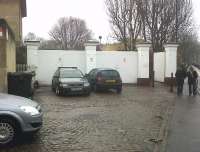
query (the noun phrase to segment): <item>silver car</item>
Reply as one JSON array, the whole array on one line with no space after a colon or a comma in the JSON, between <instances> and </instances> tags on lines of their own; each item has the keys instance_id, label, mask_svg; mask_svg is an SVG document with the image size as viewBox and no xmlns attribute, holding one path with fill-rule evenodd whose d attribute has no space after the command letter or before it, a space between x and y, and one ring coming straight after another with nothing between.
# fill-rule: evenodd
<instances>
[{"instance_id":1,"label":"silver car","mask_svg":"<svg viewBox=\"0 0 200 152\"><path fill-rule=\"evenodd\" d=\"M20 133L31 132L37 132L42 126L42 118L43 114L40 105L32 100L21 97L5 94L0 93L0 146L4 146L9 144L13 142L17 137Z\"/></svg>"}]
</instances>

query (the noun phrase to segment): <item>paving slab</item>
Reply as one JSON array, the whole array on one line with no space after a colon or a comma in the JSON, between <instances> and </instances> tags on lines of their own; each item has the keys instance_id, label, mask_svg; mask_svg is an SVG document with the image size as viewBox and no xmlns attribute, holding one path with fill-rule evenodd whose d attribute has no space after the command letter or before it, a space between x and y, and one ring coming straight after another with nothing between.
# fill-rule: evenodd
<instances>
[{"instance_id":1,"label":"paving slab","mask_svg":"<svg viewBox=\"0 0 200 152\"><path fill-rule=\"evenodd\" d=\"M188 88L187 81L185 81L184 91L184 95L176 98L175 102L176 102L173 116L170 125L168 133L168 140L166 148L166 152L199 152L200 150L200 97L199 95L195 96L188 96Z\"/></svg>"},{"instance_id":2,"label":"paving slab","mask_svg":"<svg viewBox=\"0 0 200 152\"><path fill-rule=\"evenodd\" d=\"M4 152L46 152L50 151L57 152L152 152L159 137L160 130L164 120L167 110L173 107L173 103L176 97L176 95L169 92L169 89L161 85L156 85L155 88L147 87L124 86L122 94L117 94L114 92L92 93L90 97L80 96L68 96L58 97L52 92L50 87L44 88L40 88L36 93L34 99L41 103L44 111L44 125L40 132L30 139L29 138L25 138L19 142L16 146L1 150Z\"/></svg>"}]
</instances>

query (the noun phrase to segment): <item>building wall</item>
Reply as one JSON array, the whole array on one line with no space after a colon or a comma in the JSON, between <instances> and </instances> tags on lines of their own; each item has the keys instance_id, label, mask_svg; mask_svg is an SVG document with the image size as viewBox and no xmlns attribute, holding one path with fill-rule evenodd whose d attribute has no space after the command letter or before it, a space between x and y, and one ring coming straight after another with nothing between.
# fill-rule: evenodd
<instances>
[{"instance_id":1,"label":"building wall","mask_svg":"<svg viewBox=\"0 0 200 152\"><path fill-rule=\"evenodd\" d=\"M3 36L0 37L0 91L4 91L6 90L7 76L7 72L15 72L16 68L16 44L18 47L21 42L22 36L22 10L21 6L24 6L23 10L25 11L24 17L25 15L26 17L26 1L24 0L22 4L22 0L0 0L0 14L1 24L3 25L4 22L6 28L5 28Z\"/></svg>"},{"instance_id":2,"label":"building wall","mask_svg":"<svg viewBox=\"0 0 200 152\"><path fill-rule=\"evenodd\" d=\"M2 18L6 20L9 26L10 26L14 33L16 40L16 41L20 42L22 37L22 25L21 8L21 4L20 0L0 0L0 18Z\"/></svg>"},{"instance_id":3,"label":"building wall","mask_svg":"<svg viewBox=\"0 0 200 152\"><path fill-rule=\"evenodd\" d=\"M15 72L16 66L16 50L14 37L12 36L11 32L8 27L7 24L2 24L1 27L3 26L4 29L3 36L0 37L0 92L5 92L7 87L7 72Z\"/></svg>"},{"instance_id":4,"label":"building wall","mask_svg":"<svg viewBox=\"0 0 200 152\"><path fill-rule=\"evenodd\" d=\"M7 57L7 63L6 61L7 65L7 71L10 72L15 72L16 70L16 47L15 42L9 34L8 37L8 38L6 42L6 50L7 54L6 59Z\"/></svg>"},{"instance_id":5,"label":"building wall","mask_svg":"<svg viewBox=\"0 0 200 152\"><path fill-rule=\"evenodd\" d=\"M0 38L0 92L1 92L5 90L6 80L6 75L7 71L6 66L6 50L5 52L6 48L6 40L2 38Z\"/></svg>"}]
</instances>

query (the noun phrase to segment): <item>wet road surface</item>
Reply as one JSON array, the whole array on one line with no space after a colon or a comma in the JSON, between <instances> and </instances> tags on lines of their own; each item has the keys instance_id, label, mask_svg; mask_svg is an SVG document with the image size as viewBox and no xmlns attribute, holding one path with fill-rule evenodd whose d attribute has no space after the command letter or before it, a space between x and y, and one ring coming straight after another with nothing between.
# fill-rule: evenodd
<instances>
[{"instance_id":1,"label":"wet road surface","mask_svg":"<svg viewBox=\"0 0 200 152\"><path fill-rule=\"evenodd\" d=\"M172 108L172 104L176 95L169 93L169 89L161 86L153 88L147 87L147 88L131 86L125 86L121 95L116 94L115 92L99 93L93 93L88 97L83 96L67 97L58 97L52 92L50 88L42 88L37 91L34 98L37 101L42 104L45 115L44 116L44 125L40 132L36 134L33 138L25 137L19 141L17 145L0 150L4 152L47 152L51 151L60 152L152 152L154 148L154 143L149 140L152 139L157 139L167 109Z\"/></svg>"},{"instance_id":2,"label":"wet road surface","mask_svg":"<svg viewBox=\"0 0 200 152\"><path fill-rule=\"evenodd\" d=\"M168 135L168 139L167 148L166 152L200 152L200 97L198 94L195 98L194 96L188 97L188 93L189 95L186 80L184 88L184 95L180 97L177 97L174 112L170 126Z\"/></svg>"}]
</instances>

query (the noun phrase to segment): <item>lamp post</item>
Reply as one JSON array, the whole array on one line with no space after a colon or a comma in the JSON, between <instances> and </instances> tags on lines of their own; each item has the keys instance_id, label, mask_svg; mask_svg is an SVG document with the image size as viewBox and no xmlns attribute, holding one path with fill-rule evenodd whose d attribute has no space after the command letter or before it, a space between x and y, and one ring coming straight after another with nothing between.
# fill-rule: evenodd
<instances>
[{"instance_id":1,"label":"lamp post","mask_svg":"<svg viewBox=\"0 0 200 152\"><path fill-rule=\"evenodd\" d=\"M100 44L101 45L102 36L99 36Z\"/></svg>"}]
</instances>

